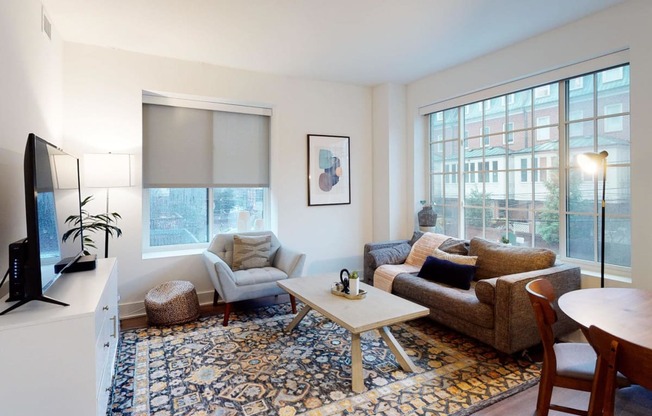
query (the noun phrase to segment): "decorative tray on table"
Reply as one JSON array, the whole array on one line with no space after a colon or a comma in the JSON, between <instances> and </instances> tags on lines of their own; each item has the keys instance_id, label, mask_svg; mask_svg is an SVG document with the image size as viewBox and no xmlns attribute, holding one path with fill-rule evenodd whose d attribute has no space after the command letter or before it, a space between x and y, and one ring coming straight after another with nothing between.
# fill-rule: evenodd
<instances>
[{"instance_id":1,"label":"decorative tray on table","mask_svg":"<svg viewBox=\"0 0 652 416\"><path fill-rule=\"evenodd\" d=\"M344 292L337 289L333 286L332 288L331 286L331 293L337 296L345 297L345 298L353 300L357 300L364 299L366 296L367 292L364 290L360 289L358 295L352 295Z\"/></svg>"}]
</instances>

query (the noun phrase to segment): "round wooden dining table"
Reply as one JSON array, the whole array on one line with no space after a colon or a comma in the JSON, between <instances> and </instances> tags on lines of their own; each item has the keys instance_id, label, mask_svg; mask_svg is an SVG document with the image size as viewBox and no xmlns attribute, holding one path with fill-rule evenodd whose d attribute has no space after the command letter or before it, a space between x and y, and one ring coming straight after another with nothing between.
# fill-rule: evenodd
<instances>
[{"instance_id":1,"label":"round wooden dining table","mask_svg":"<svg viewBox=\"0 0 652 416\"><path fill-rule=\"evenodd\" d=\"M652 348L652 332L651 328L652 318L652 291L640 289L626 288L595 288L575 290L562 295L558 301L559 308L573 320L586 329L594 325L618 337L647 348Z\"/></svg>"}]
</instances>

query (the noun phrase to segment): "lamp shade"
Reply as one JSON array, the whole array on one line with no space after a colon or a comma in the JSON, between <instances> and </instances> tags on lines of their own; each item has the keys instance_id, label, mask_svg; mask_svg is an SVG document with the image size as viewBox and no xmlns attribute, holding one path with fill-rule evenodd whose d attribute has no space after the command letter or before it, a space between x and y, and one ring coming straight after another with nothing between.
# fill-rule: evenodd
<instances>
[{"instance_id":1,"label":"lamp shade","mask_svg":"<svg viewBox=\"0 0 652 416\"><path fill-rule=\"evenodd\" d=\"M581 169L588 173L594 174L601 168L602 168L604 160L608 157L608 152L606 151L599 152L601 153L588 152L577 155L577 162Z\"/></svg>"},{"instance_id":2,"label":"lamp shade","mask_svg":"<svg viewBox=\"0 0 652 416\"><path fill-rule=\"evenodd\" d=\"M125 187L132 186L131 163L131 155L127 154L118 154L109 153L105 154L84 154L84 182L86 187L97 187L104 188Z\"/></svg>"},{"instance_id":3,"label":"lamp shade","mask_svg":"<svg viewBox=\"0 0 652 416\"><path fill-rule=\"evenodd\" d=\"M63 154L56 154L51 156L51 165L54 181L53 185L55 189L78 189L78 160L71 156Z\"/></svg>"}]
</instances>

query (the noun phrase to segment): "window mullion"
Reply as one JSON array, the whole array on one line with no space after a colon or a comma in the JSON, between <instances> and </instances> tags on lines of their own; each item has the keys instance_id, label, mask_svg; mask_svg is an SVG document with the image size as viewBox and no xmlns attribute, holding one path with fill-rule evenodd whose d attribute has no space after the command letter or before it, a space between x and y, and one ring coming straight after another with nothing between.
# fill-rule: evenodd
<instances>
[{"instance_id":1,"label":"window mullion","mask_svg":"<svg viewBox=\"0 0 652 416\"><path fill-rule=\"evenodd\" d=\"M599 260L599 240L598 242L599 228L598 224L599 216L599 210L597 209L598 193L598 178L599 174L595 174L593 177L593 205L595 208L592 213L593 219L592 223L594 230L594 241L593 248L594 250L593 261L598 262ZM593 79L594 85L593 90L594 120L593 118L594 145L594 152L598 151L599 138L598 97L598 76L594 74Z\"/></svg>"},{"instance_id":2,"label":"window mullion","mask_svg":"<svg viewBox=\"0 0 652 416\"><path fill-rule=\"evenodd\" d=\"M564 128L559 128L559 164L558 168L559 180L558 188L559 196L558 216L559 226L559 252L565 259L568 255L567 246L567 213L568 208L567 199L567 192L568 178L570 171L568 156L570 149L570 144L568 138L568 134L569 126L567 118L567 102L569 98L569 92L565 81L560 81L558 90L563 91L563 99L559 98L559 126Z\"/></svg>"},{"instance_id":3,"label":"window mullion","mask_svg":"<svg viewBox=\"0 0 652 416\"><path fill-rule=\"evenodd\" d=\"M458 147L458 208L457 206L458 214L458 235L466 239L464 232L465 215L464 204L464 181L465 169L463 169L465 161L464 149L466 145L463 133L459 135L461 141ZM463 132L465 123L460 123L460 128ZM483 109L481 113L484 113Z\"/></svg>"},{"instance_id":4,"label":"window mullion","mask_svg":"<svg viewBox=\"0 0 652 416\"><path fill-rule=\"evenodd\" d=\"M207 217L208 223L208 238L210 242L216 233L214 226L214 215L215 209L214 196L214 192L213 188L208 188L208 202L207 200L208 208L207 213L208 219Z\"/></svg>"}]
</instances>

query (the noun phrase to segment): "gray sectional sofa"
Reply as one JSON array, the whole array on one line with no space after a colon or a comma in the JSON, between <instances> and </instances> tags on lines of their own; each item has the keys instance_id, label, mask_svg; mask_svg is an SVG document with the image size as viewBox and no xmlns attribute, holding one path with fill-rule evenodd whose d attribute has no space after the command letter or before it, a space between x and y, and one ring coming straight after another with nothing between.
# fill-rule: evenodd
<instances>
[{"instance_id":1,"label":"gray sectional sofa","mask_svg":"<svg viewBox=\"0 0 652 416\"><path fill-rule=\"evenodd\" d=\"M580 289L580 267L557 263L554 252L545 249L514 247L477 238L467 241L450 238L438 248L446 252L477 257L475 268L475 278L470 289L466 290L436 282L429 278L418 277L416 272L399 274L394 278L391 289L392 293L430 308L429 318L490 345L500 351L511 354L539 344L540 339L532 309L524 287L529 281L539 278L546 278L553 284L557 297L569 291ZM414 247L416 235L412 241L404 240L366 244L364 248L364 282L373 285L374 270L384 264L400 264L406 260L409 247ZM558 337L579 327L558 309L555 301L555 305L559 318L554 331Z\"/></svg>"}]
</instances>

